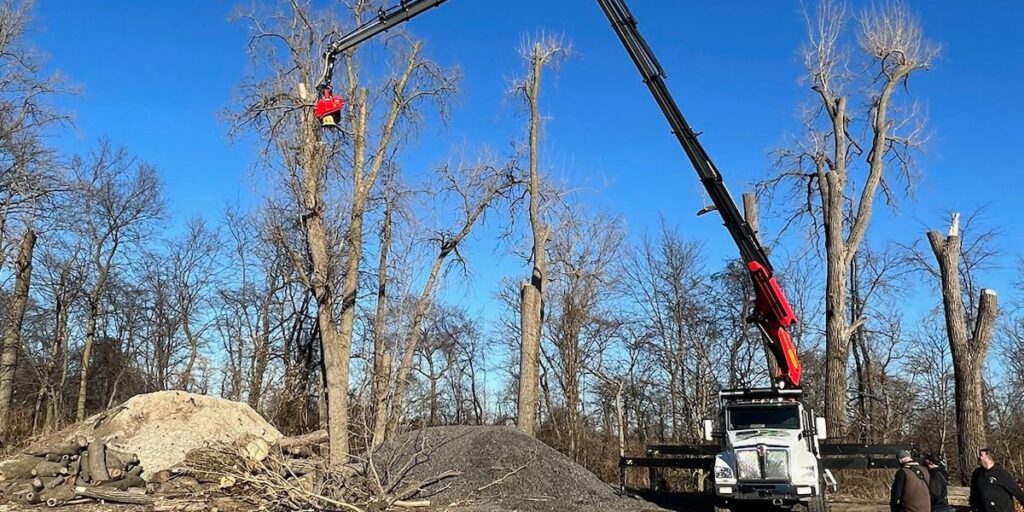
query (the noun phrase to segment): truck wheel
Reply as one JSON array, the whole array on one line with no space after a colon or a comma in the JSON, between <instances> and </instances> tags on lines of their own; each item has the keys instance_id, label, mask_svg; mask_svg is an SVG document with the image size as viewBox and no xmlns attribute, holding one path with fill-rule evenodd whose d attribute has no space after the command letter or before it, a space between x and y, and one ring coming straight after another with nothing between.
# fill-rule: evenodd
<instances>
[{"instance_id":1,"label":"truck wheel","mask_svg":"<svg viewBox=\"0 0 1024 512\"><path fill-rule=\"evenodd\" d=\"M822 494L811 499L807 504L807 512L828 512L825 496Z\"/></svg>"},{"instance_id":2,"label":"truck wheel","mask_svg":"<svg viewBox=\"0 0 1024 512\"><path fill-rule=\"evenodd\" d=\"M825 493L826 495L826 484L823 475L819 477L819 483L818 488L819 494L811 499L807 504L807 512L828 512L828 508Z\"/></svg>"}]
</instances>

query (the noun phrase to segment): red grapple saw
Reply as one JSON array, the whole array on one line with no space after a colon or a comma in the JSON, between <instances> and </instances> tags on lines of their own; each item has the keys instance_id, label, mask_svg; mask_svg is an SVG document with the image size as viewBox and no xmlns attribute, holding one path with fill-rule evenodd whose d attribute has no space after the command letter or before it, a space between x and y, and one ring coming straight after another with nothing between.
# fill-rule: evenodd
<instances>
[{"instance_id":1,"label":"red grapple saw","mask_svg":"<svg viewBox=\"0 0 1024 512\"><path fill-rule=\"evenodd\" d=\"M319 93L317 102L315 103L314 114L321 122L322 126L328 127L332 127L336 126L339 120L340 113L344 105L344 101L342 97L333 95L330 87L324 87Z\"/></svg>"}]
</instances>

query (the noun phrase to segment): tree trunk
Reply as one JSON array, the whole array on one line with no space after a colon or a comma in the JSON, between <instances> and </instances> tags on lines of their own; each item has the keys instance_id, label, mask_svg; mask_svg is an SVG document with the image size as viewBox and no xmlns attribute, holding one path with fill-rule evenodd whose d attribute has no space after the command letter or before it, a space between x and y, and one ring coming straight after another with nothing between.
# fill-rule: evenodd
<instances>
[{"instance_id":1,"label":"tree trunk","mask_svg":"<svg viewBox=\"0 0 1024 512\"><path fill-rule=\"evenodd\" d=\"M939 232L930 231L927 235L938 264L941 283L945 320L953 362L955 391L955 403L958 428L957 433L961 483L967 486L977 451L986 446L986 424L983 392L984 386L982 371L991 342L998 312L998 303L996 291L989 289L982 289L972 335L968 336L968 316L964 306L961 287L960 260L962 243L959 232L959 214L954 214L948 235L944 238Z\"/></svg>"},{"instance_id":2,"label":"tree trunk","mask_svg":"<svg viewBox=\"0 0 1024 512\"><path fill-rule=\"evenodd\" d=\"M388 419L386 431L386 438L394 438L401 420L401 413L403 400L408 384L409 376L411 372L416 350L420 340L422 332L421 325L431 298L434 285L441 271L443 264L451 250L444 244L433 262L426 282L417 301L416 308L406 338L406 345L402 360L398 369L391 399L391 411Z\"/></svg>"},{"instance_id":3,"label":"tree trunk","mask_svg":"<svg viewBox=\"0 0 1024 512\"><path fill-rule=\"evenodd\" d=\"M758 244L761 244L759 217L757 200L755 193L743 193L742 198L744 210L744 216L747 223L756 237ZM765 353L767 364L769 377L774 380L780 374L780 370L771 350L765 344ZM763 340L766 344L769 340ZM769 249L765 248L766 254Z\"/></svg>"},{"instance_id":4,"label":"tree trunk","mask_svg":"<svg viewBox=\"0 0 1024 512\"><path fill-rule=\"evenodd\" d=\"M21 333L31 280L32 266L32 260L36 239L36 234L31 228L24 233L15 267L15 288L9 304L9 318L4 333L2 352L0 356L0 434L5 437L9 428L10 412L14 382L21 345Z\"/></svg>"},{"instance_id":5,"label":"tree trunk","mask_svg":"<svg viewBox=\"0 0 1024 512\"><path fill-rule=\"evenodd\" d=\"M521 343L520 376L517 405L518 409L517 426L529 435L535 435L539 398L538 388L540 343L543 321L543 304L547 275L546 244L550 229L544 225L540 210L541 186L539 171L539 144L541 124L539 97L543 67L545 62L541 44L536 42L532 49L530 74L526 87L530 110L529 131L529 214L533 238L532 256L533 266L530 281L522 283L521 296Z\"/></svg>"},{"instance_id":6,"label":"tree trunk","mask_svg":"<svg viewBox=\"0 0 1024 512\"><path fill-rule=\"evenodd\" d=\"M834 170L827 175L823 203L825 222L826 273L825 320L826 333L825 406L825 416L830 437L845 439L847 427L849 340L846 330L847 248L843 232L844 221L843 196L845 189L845 156L838 161ZM838 152L846 141L840 140L835 142ZM839 119L843 119L843 106L840 107Z\"/></svg>"},{"instance_id":7,"label":"tree trunk","mask_svg":"<svg viewBox=\"0 0 1024 512\"><path fill-rule=\"evenodd\" d=\"M391 202L386 202L381 233L379 255L377 300L374 321L374 367L372 400L374 401L374 426L372 444L373 448L379 447L385 439L389 409L388 405L389 383L391 371L390 358L387 352L387 344L384 336L385 318L387 311L387 265L392 235L392 211Z\"/></svg>"}]
</instances>

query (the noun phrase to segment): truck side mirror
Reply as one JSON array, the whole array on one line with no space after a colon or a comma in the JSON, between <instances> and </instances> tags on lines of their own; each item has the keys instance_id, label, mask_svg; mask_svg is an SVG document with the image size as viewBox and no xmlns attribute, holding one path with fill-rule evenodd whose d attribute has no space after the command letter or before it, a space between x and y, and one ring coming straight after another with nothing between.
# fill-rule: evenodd
<instances>
[{"instance_id":1,"label":"truck side mirror","mask_svg":"<svg viewBox=\"0 0 1024 512\"><path fill-rule=\"evenodd\" d=\"M821 440L825 440L827 437L827 425L824 417L815 417L815 435L816 439Z\"/></svg>"},{"instance_id":2,"label":"truck side mirror","mask_svg":"<svg viewBox=\"0 0 1024 512\"><path fill-rule=\"evenodd\" d=\"M712 419L703 419L703 440L709 442L713 440L713 429L714 427Z\"/></svg>"}]
</instances>

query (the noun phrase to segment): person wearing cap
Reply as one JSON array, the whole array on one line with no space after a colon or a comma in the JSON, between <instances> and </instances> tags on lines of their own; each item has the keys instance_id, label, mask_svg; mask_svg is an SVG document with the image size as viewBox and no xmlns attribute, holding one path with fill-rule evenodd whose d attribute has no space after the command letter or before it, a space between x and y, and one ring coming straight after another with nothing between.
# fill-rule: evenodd
<instances>
[{"instance_id":1,"label":"person wearing cap","mask_svg":"<svg viewBox=\"0 0 1024 512\"><path fill-rule=\"evenodd\" d=\"M985 448L978 451L978 467L972 473L969 503L973 512L1014 512L1014 499L1024 505L1024 493L1018 483L1003 466L996 462L992 450Z\"/></svg>"},{"instance_id":2,"label":"person wearing cap","mask_svg":"<svg viewBox=\"0 0 1024 512\"><path fill-rule=\"evenodd\" d=\"M910 452L906 450L900 450L896 455L901 465L895 475L891 490L890 503L891 512L931 512L931 495L929 487L930 477L928 473L919 463L915 461Z\"/></svg>"},{"instance_id":3,"label":"person wearing cap","mask_svg":"<svg viewBox=\"0 0 1024 512\"><path fill-rule=\"evenodd\" d=\"M953 512L953 508L948 504L948 476L943 461L943 457L930 454L926 454L923 458L922 464L928 471L930 479L929 485L931 497L931 508L932 512Z\"/></svg>"}]
</instances>

